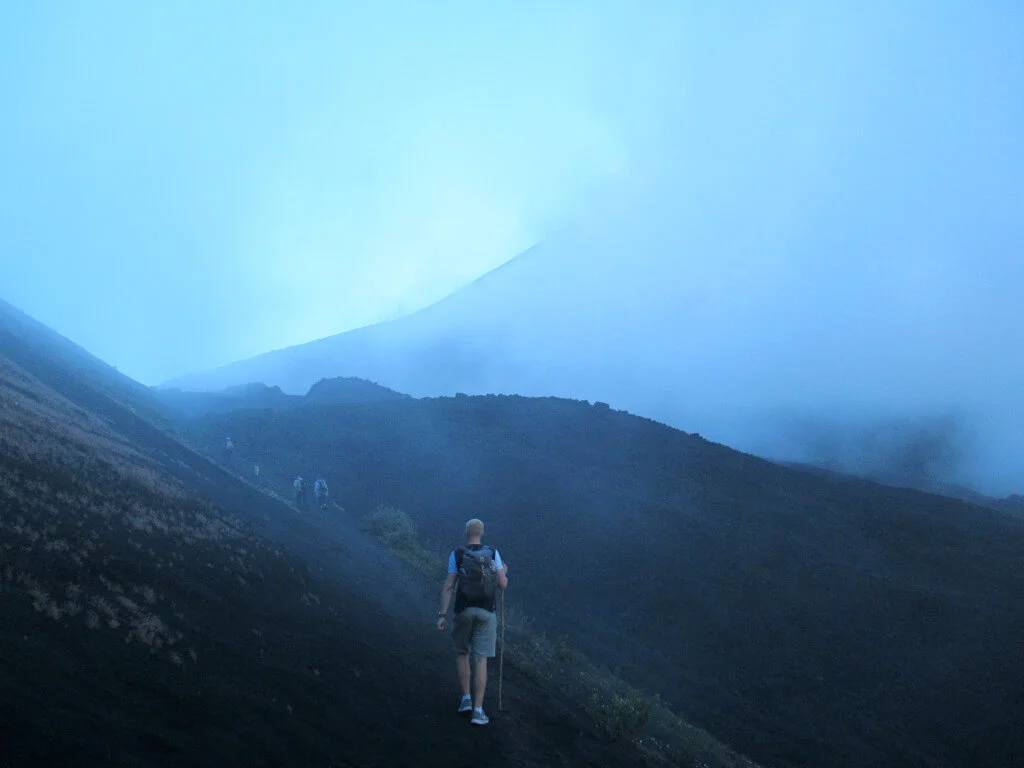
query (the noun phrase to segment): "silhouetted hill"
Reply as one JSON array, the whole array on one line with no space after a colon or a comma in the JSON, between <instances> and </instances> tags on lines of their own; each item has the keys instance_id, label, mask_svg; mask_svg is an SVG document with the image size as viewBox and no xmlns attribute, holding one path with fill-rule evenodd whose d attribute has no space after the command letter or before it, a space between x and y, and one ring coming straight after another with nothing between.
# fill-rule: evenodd
<instances>
[{"instance_id":1,"label":"silhouetted hill","mask_svg":"<svg viewBox=\"0 0 1024 768\"><path fill-rule=\"evenodd\" d=\"M476 764L482 752L497 766L632 765L660 759L604 737L579 703L506 669L504 713L491 706L492 725L474 730L453 714L456 696L450 643L432 627L439 582L428 581L361 532L358 522L336 510L301 515L266 491L256 489L189 449L163 429L158 410L149 418L137 413L146 398L77 350L69 359L48 357L52 339L31 330L3 343L34 368L33 373L0 352L0 614L0 656L6 663L0 694L0 765L327 765L368 766ZM107 393L141 398L127 405ZM86 381L75 376L78 366L89 368Z\"/></svg>"},{"instance_id":2,"label":"silhouetted hill","mask_svg":"<svg viewBox=\"0 0 1024 768\"><path fill-rule=\"evenodd\" d=\"M213 391L255 380L276 385L293 394L303 393L321 379L360 376L411 395L431 395L461 391L476 392L478 387L518 387L522 382L497 380L494 374L511 373L520 364L512 359L512 351L496 337L495 313L529 319L545 308L542 301L553 293L540 290L547 281L541 279L533 292L518 289L546 275L537 272L548 267L543 249L539 246L519 256L438 303L403 318L369 326L305 344L271 352L211 371L180 376L160 386L197 391ZM514 367L503 367L502 359Z\"/></svg>"},{"instance_id":3,"label":"silhouetted hill","mask_svg":"<svg viewBox=\"0 0 1024 768\"><path fill-rule=\"evenodd\" d=\"M152 391L164 408L180 416L192 417L207 413L224 413L234 410L250 408L267 408L282 407L301 401L300 397L284 394L279 387L268 387L257 382L228 388L219 392L188 392L177 389L157 389Z\"/></svg>"},{"instance_id":4,"label":"silhouetted hill","mask_svg":"<svg viewBox=\"0 0 1024 768\"><path fill-rule=\"evenodd\" d=\"M277 386L271 387L256 382L229 387L217 392L195 392L172 388L157 388L152 390L160 404L178 417L193 417L210 413L225 413L236 410L290 407L306 401L337 404L385 402L409 397L366 380L357 378L322 379L313 385L305 396L287 395Z\"/></svg>"},{"instance_id":5,"label":"silhouetted hill","mask_svg":"<svg viewBox=\"0 0 1024 768\"><path fill-rule=\"evenodd\" d=\"M344 378L340 377L331 379L322 379L312 386L306 396L309 401L325 404L340 404L373 403L384 402L405 399L410 397L367 380L353 377Z\"/></svg>"},{"instance_id":6,"label":"silhouetted hill","mask_svg":"<svg viewBox=\"0 0 1024 768\"><path fill-rule=\"evenodd\" d=\"M270 481L283 489L293 474L317 466L347 510L368 510L385 501L413 513L428 544L441 553L457 538L462 520L478 515L488 523L489 536L515 565L517 602L547 633L568 635L584 652L667 699L672 705L763 763L778 766L1007 766L1024 753L1024 701L1020 696L1024 662L1015 639L1024 636L1024 583L1019 576L1024 529L1020 519L969 503L836 475L827 476L780 466L606 406L551 398L459 397L344 406L303 405L286 411L241 412L196 420L185 429L198 445L212 446L229 430L241 455L259 455Z\"/></svg>"}]
</instances>

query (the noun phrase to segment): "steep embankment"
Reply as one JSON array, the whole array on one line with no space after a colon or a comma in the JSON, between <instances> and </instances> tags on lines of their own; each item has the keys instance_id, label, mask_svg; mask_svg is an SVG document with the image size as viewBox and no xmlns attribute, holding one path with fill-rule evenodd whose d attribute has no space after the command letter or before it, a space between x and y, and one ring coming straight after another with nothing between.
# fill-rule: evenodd
<instances>
[{"instance_id":1,"label":"steep embankment","mask_svg":"<svg viewBox=\"0 0 1024 768\"><path fill-rule=\"evenodd\" d=\"M103 396L101 387L76 379L72 370L22 338L17 352L40 373L35 376L0 353L0 657L5 660L4 684L0 689L0 764L14 766L49 764L154 765L454 765L483 749L495 765L634 765L643 757L630 747L603 739L577 704L513 674L505 683L507 713L494 713L493 727L476 731L453 715L455 692L449 643L432 628L437 589L361 533L355 522L342 517L305 517L198 456L124 403ZM40 376L54 376L69 398L51 389Z\"/></svg>"},{"instance_id":2,"label":"steep embankment","mask_svg":"<svg viewBox=\"0 0 1024 768\"><path fill-rule=\"evenodd\" d=\"M106 413L113 409L127 409L164 429L169 428L169 422L153 392L96 358L80 347L4 301L0 299L0 353L26 370L38 374L49 388L74 400L86 391L91 392L93 405Z\"/></svg>"},{"instance_id":3,"label":"steep embankment","mask_svg":"<svg viewBox=\"0 0 1024 768\"><path fill-rule=\"evenodd\" d=\"M306 406L283 412L243 412L209 417L191 425L193 439L212 446L227 429L243 454L260 455L272 482L284 487L294 473L323 472L348 510L365 510L386 501L413 513L427 542L439 551L451 544L465 518L479 515L516 568L516 601L548 633L568 635L583 651L666 698L702 725L768 765L1003 766L1024 750L1019 692L1024 666L1011 638L1024 636L1024 586L1019 578L1024 527L1019 519L963 502L846 478L829 478L781 467L637 417L580 402L512 397L457 398L349 406Z\"/></svg>"}]
</instances>

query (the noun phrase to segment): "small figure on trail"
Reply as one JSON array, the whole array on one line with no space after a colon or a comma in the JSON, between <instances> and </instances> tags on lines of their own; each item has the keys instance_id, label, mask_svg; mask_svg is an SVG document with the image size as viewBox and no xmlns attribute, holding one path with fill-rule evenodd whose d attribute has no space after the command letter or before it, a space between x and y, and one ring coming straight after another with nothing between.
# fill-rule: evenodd
<instances>
[{"instance_id":1,"label":"small figure on trail","mask_svg":"<svg viewBox=\"0 0 1024 768\"><path fill-rule=\"evenodd\" d=\"M485 525L476 517L467 522L465 530L466 544L452 551L449 558L448 573L442 590L440 610L437 615L437 628L443 632L447 624L447 612L453 591L455 595L453 640L457 657L457 671L462 694L458 712L472 712L471 721L472 725L486 725L489 719L482 708L487 680L487 659L496 656L497 627L496 606L498 590L506 590L508 583L508 565L503 563L497 549L481 543ZM471 652L473 656L473 689L470 695L471 672L470 657Z\"/></svg>"},{"instance_id":2,"label":"small figure on trail","mask_svg":"<svg viewBox=\"0 0 1024 768\"><path fill-rule=\"evenodd\" d=\"M315 482L314 487L314 495L317 502L321 509L326 508L328 501L328 497L329 493L327 483L322 478L318 478Z\"/></svg>"},{"instance_id":3,"label":"small figure on trail","mask_svg":"<svg viewBox=\"0 0 1024 768\"><path fill-rule=\"evenodd\" d=\"M258 488L260 485L260 474L261 470L258 464L255 464L254 467L255 482Z\"/></svg>"},{"instance_id":4,"label":"small figure on trail","mask_svg":"<svg viewBox=\"0 0 1024 768\"><path fill-rule=\"evenodd\" d=\"M230 437L226 437L225 440L223 452L224 460L229 463L233 454L233 443Z\"/></svg>"},{"instance_id":5,"label":"small figure on trail","mask_svg":"<svg viewBox=\"0 0 1024 768\"><path fill-rule=\"evenodd\" d=\"M293 483L293 487L295 495L295 503L301 506L305 506L307 493L305 480L301 476L297 476Z\"/></svg>"}]
</instances>

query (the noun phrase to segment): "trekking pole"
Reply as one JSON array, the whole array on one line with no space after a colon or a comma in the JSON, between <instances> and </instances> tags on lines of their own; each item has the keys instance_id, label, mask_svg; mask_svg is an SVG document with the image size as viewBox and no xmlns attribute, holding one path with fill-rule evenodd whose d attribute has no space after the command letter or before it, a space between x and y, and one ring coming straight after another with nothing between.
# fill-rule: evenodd
<instances>
[{"instance_id":1,"label":"trekking pole","mask_svg":"<svg viewBox=\"0 0 1024 768\"><path fill-rule=\"evenodd\" d=\"M501 632L501 645L499 665L499 703L498 701L499 712L503 711L502 705L503 664L505 645L504 595L504 590L502 588L500 598L500 610Z\"/></svg>"}]
</instances>

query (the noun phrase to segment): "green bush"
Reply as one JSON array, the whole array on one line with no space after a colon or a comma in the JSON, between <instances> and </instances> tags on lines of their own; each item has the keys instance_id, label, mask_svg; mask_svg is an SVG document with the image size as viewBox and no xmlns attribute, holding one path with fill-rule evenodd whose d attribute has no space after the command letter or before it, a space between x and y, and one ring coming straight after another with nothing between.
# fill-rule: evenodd
<instances>
[{"instance_id":1,"label":"green bush","mask_svg":"<svg viewBox=\"0 0 1024 768\"><path fill-rule=\"evenodd\" d=\"M419 547L416 523L403 511L391 506L382 504L365 518L366 528L383 543L390 548L400 551L412 551Z\"/></svg>"},{"instance_id":2,"label":"green bush","mask_svg":"<svg viewBox=\"0 0 1024 768\"><path fill-rule=\"evenodd\" d=\"M422 573L433 578L441 575L446 565L444 558L429 551L420 544L415 523L407 513L394 507L382 504L364 518L364 527L395 554L405 560Z\"/></svg>"}]
</instances>

